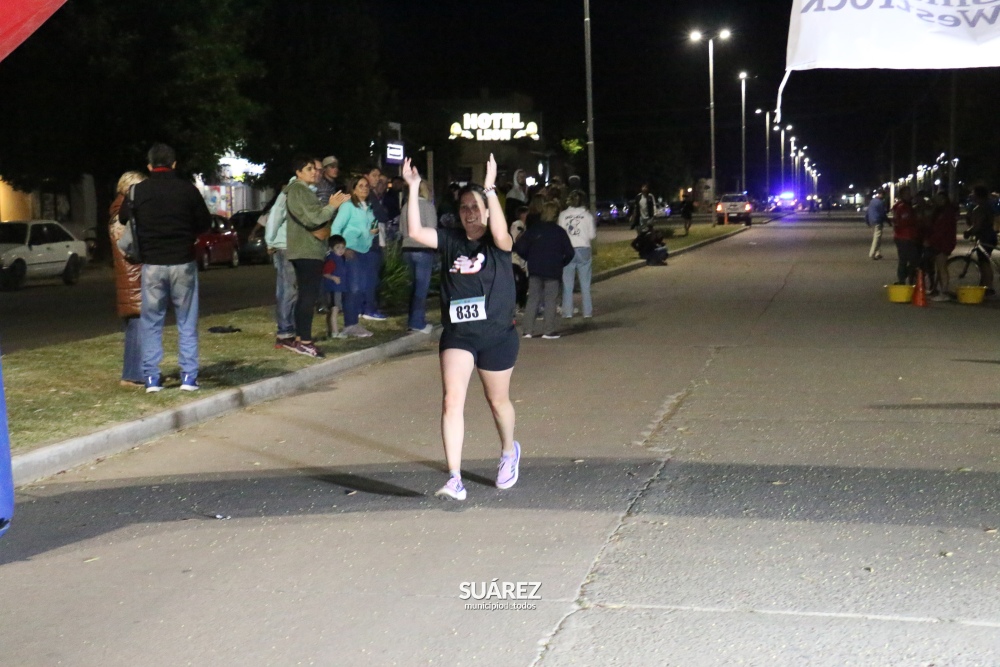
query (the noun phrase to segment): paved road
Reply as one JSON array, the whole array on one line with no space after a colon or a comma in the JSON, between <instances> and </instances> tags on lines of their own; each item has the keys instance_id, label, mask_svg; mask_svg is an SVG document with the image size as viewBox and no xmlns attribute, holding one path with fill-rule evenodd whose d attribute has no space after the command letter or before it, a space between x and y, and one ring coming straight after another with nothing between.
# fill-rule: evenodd
<instances>
[{"instance_id":1,"label":"paved road","mask_svg":"<svg viewBox=\"0 0 1000 667\"><path fill-rule=\"evenodd\" d=\"M477 391L470 392L466 465L469 501L441 504L428 495L444 480L437 428L439 381L434 348L350 374L307 393L243 411L21 491L14 527L0 543L0 656L10 665L390 665L603 666L999 665L1000 657L1000 534L1000 458L997 453L998 307L937 304L925 309L887 303L881 292L895 264L867 260L868 233L857 221L795 216L595 286L595 318L558 341L524 340L513 388L525 456L520 484L505 493L489 487L496 454L489 416ZM542 583L535 610L472 611L460 597L463 582Z\"/></svg>"},{"instance_id":2,"label":"paved road","mask_svg":"<svg viewBox=\"0 0 1000 667\"><path fill-rule=\"evenodd\" d=\"M67 287L58 279L30 282L19 292L0 292L0 341L4 353L90 338L119 331L121 325L115 314L115 296L112 270L108 267L91 265L84 273L78 286ZM273 304L274 273L270 265L253 265L233 269L214 267L200 275L201 312L205 314L223 312L255 306Z\"/></svg>"}]
</instances>

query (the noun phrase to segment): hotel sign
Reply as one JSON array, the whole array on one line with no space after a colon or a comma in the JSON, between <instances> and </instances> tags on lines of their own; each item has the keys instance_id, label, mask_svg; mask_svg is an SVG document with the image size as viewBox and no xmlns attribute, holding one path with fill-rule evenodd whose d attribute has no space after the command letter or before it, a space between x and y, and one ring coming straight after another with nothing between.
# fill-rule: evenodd
<instances>
[{"instance_id":1,"label":"hotel sign","mask_svg":"<svg viewBox=\"0 0 1000 667\"><path fill-rule=\"evenodd\" d=\"M462 123L456 122L451 125L450 132L450 139L464 138L479 141L508 141L525 138L530 138L536 141L540 139L537 122L531 121L525 122L521 117L520 113L464 113Z\"/></svg>"}]
</instances>

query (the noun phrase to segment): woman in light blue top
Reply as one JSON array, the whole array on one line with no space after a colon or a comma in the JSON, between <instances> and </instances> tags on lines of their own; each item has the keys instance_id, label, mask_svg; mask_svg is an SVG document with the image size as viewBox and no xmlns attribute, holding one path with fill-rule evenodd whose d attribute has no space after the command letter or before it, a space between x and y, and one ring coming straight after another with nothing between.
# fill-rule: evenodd
<instances>
[{"instance_id":1,"label":"woman in light blue top","mask_svg":"<svg viewBox=\"0 0 1000 667\"><path fill-rule=\"evenodd\" d=\"M371 332L358 324L360 314L365 311L367 278L365 268L364 255L370 251L373 236L378 230L373 214L367 203L369 184L363 176L352 180L349 186L351 199L340 207L331 229L331 235L339 235L345 238L347 249L344 256L347 270L347 290L344 295L344 333L350 336L363 337L372 336Z\"/></svg>"}]
</instances>

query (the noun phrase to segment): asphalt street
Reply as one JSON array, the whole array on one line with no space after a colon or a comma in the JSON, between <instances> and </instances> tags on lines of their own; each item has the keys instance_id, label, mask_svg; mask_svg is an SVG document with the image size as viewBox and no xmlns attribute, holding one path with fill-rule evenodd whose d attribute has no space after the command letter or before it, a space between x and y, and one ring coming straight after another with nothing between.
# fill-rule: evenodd
<instances>
[{"instance_id":1,"label":"asphalt street","mask_svg":"<svg viewBox=\"0 0 1000 667\"><path fill-rule=\"evenodd\" d=\"M109 266L91 264L86 269L77 285L65 287L60 278L30 281L18 292L0 291L0 344L4 353L87 339L121 330L121 323L115 312L115 293L113 273ZM200 309L203 314L221 313L244 308L273 304L274 272L270 265L251 265L232 269L222 266L214 266L199 275L200 287Z\"/></svg>"},{"instance_id":2,"label":"asphalt street","mask_svg":"<svg viewBox=\"0 0 1000 667\"><path fill-rule=\"evenodd\" d=\"M351 373L307 392L232 414L21 490L12 529L0 543L0 663L24 666L326 665L655 666L1000 666L1000 507L998 301L979 306L933 303L928 309L887 303L882 286L895 275L894 249L880 263L866 258L870 235L858 218L798 215L764 225L690 253L595 285L595 319L569 321L561 340L523 340L512 387L523 454L520 482L508 492L491 487L498 451L491 418L477 388L470 388L464 472L470 498L462 504L439 501L430 495L446 479L438 433L440 381L435 347ZM494 582L504 598L474 599Z\"/></svg>"}]
</instances>

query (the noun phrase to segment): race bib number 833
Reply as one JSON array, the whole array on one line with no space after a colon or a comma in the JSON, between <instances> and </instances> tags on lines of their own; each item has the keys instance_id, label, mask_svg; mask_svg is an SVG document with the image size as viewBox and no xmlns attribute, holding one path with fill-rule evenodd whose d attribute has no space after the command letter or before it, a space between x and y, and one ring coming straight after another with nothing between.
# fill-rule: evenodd
<instances>
[{"instance_id":1,"label":"race bib number 833","mask_svg":"<svg viewBox=\"0 0 1000 667\"><path fill-rule=\"evenodd\" d=\"M451 301L449 309L450 319L452 324L463 322L486 320L485 296Z\"/></svg>"}]
</instances>

